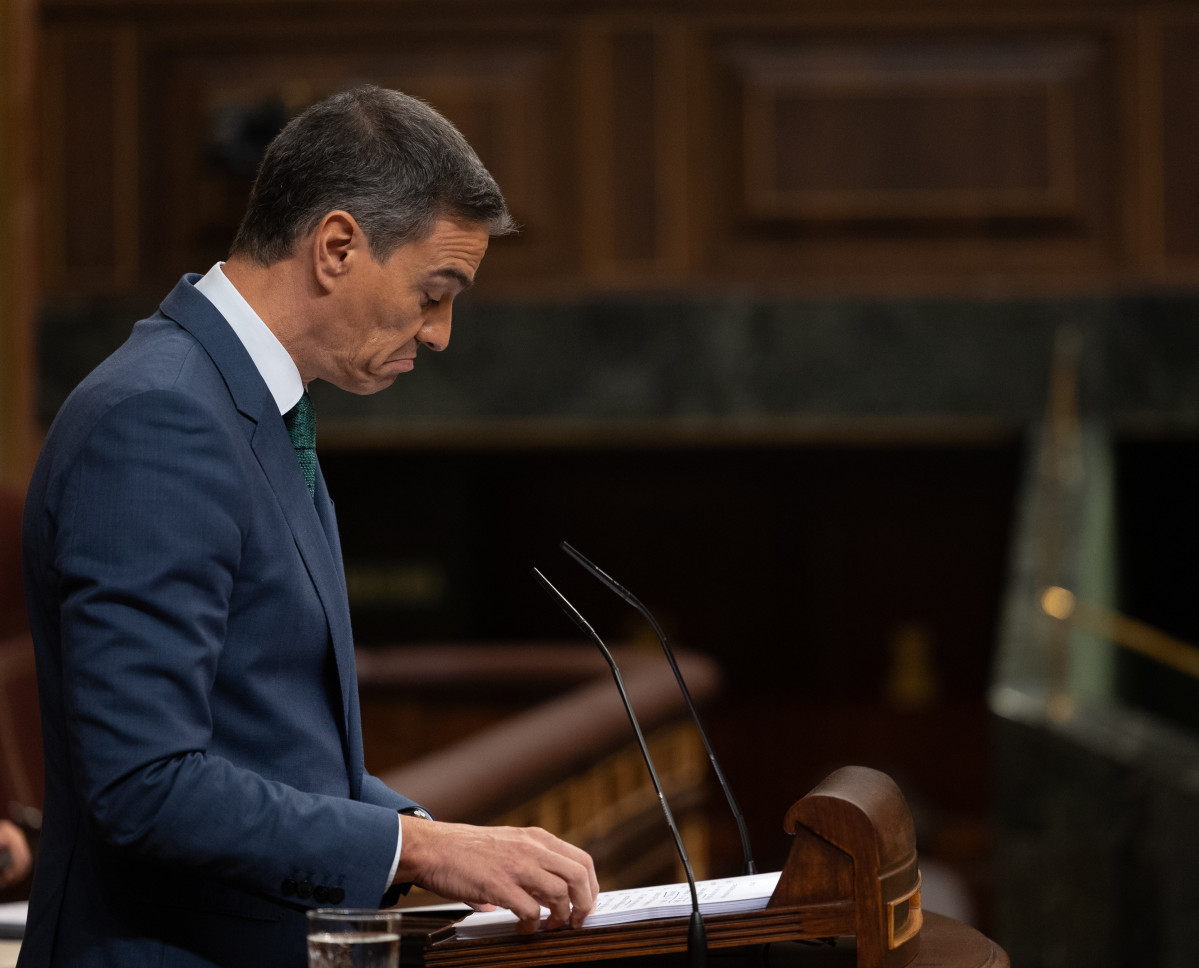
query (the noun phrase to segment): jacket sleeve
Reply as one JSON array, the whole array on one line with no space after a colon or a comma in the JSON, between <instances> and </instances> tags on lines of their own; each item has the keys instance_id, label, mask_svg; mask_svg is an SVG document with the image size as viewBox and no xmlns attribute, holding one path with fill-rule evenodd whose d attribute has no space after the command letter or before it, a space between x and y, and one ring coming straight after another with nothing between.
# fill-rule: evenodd
<instances>
[{"instance_id":1,"label":"jacket sleeve","mask_svg":"<svg viewBox=\"0 0 1199 968\"><path fill-rule=\"evenodd\" d=\"M72 769L95 832L106 844L153 862L271 896L289 896L298 876L337 886L347 905L376 905L396 847L396 810L407 801L374 788L364 801L301 791L280 777L269 778L210 751L214 717L212 697L225 642L232 594L239 577L244 536L251 526L245 496L259 470L230 455L246 452L246 441L187 393L152 390L132 395L99 413L86 439L55 477L53 560L59 590L62 691Z\"/></svg>"},{"instance_id":2,"label":"jacket sleeve","mask_svg":"<svg viewBox=\"0 0 1199 968\"><path fill-rule=\"evenodd\" d=\"M416 809L424 809L420 804L400 794L393 790L376 777L370 774L365 774L363 778L361 797L366 802L388 807L397 812L410 811Z\"/></svg>"}]
</instances>

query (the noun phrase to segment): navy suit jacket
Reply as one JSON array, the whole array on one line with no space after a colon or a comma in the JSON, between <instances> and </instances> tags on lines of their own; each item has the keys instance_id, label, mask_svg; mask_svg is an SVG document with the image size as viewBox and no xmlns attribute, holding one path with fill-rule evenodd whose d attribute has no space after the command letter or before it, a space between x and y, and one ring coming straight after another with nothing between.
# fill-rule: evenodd
<instances>
[{"instance_id":1,"label":"navy suit jacket","mask_svg":"<svg viewBox=\"0 0 1199 968\"><path fill-rule=\"evenodd\" d=\"M333 508L319 473L313 502L277 406L238 337L188 276L68 398L47 436L27 497L23 537L26 590L36 650L46 756L46 816L20 966L303 966L304 911L318 905L378 907L395 850L398 811L415 805L365 773L350 618Z\"/></svg>"}]
</instances>

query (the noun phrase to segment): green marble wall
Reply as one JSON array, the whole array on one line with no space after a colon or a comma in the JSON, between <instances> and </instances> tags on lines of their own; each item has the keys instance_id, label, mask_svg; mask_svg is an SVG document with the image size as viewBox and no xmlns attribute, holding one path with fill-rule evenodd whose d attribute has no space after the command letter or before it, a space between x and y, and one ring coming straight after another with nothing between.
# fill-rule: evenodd
<instances>
[{"instance_id":1,"label":"green marble wall","mask_svg":"<svg viewBox=\"0 0 1199 968\"><path fill-rule=\"evenodd\" d=\"M632 297L565 304L487 304L464 301L456 310L452 348L437 358L431 354L389 391L361 399L323 388L317 402L325 418L480 422L492 419L644 419L778 415L980 415L1027 423L1043 414L1055 333L1073 327L1083 339L1084 389L1090 411L1106 418L1199 428L1199 299L1134 297L1115 299L1012 300L766 301L749 294L739 298ZM92 303L49 307L42 315L39 344L39 415L48 421L72 386L126 335L133 320L154 306Z\"/></svg>"}]
</instances>

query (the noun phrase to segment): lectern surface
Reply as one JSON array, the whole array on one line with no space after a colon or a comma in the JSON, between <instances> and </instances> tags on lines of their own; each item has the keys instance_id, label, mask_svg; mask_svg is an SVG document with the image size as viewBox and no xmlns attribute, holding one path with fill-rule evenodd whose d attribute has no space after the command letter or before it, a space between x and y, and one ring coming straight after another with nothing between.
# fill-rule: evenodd
<instances>
[{"instance_id":1,"label":"lectern surface","mask_svg":"<svg viewBox=\"0 0 1199 968\"><path fill-rule=\"evenodd\" d=\"M1010 962L1004 950L977 930L952 918L926 911L917 955L906 968L1009 968ZM709 968L854 968L857 963L857 947L854 937L842 937L835 944L791 942L777 942L767 946L709 951ZM688 968L687 954L681 951L667 954L646 955L590 962L577 962L562 968ZM420 968L419 943L405 950L404 964ZM418 934L414 918L409 929Z\"/></svg>"},{"instance_id":2,"label":"lectern surface","mask_svg":"<svg viewBox=\"0 0 1199 968\"><path fill-rule=\"evenodd\" d=\"M919 953L907 968L1011 968L1008 956L1000 947L976 929L948 917L926 911L921 933ZM765 951L752 949L748 957L744 949L709 952L709 968L852 968L858 963L855 938L839 938L833 945L786 942L771 944ZM594 968L687 968L687 955L680 953L592 963Z\"/></svg>"}]
</instances>

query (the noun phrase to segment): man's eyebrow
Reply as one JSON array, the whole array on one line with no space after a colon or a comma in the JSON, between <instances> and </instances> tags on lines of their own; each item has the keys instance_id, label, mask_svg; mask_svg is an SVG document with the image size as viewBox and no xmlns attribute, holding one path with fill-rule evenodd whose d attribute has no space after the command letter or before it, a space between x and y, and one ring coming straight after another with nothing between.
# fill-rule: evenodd
<instances>
[{"instance_id":1,"label":"man's eyebrow","mask_svg":"<svg viewBox=\"0 0 1199 968\"><path fill-rule=\"evenodd\" d=\"M460 287L460 291L464 291L472 287L473 283L473 279L469 277L462 271L453 267L445 267L433 271L430 275L444 277L456 281Z\"/></svg>"}]
</instances>

